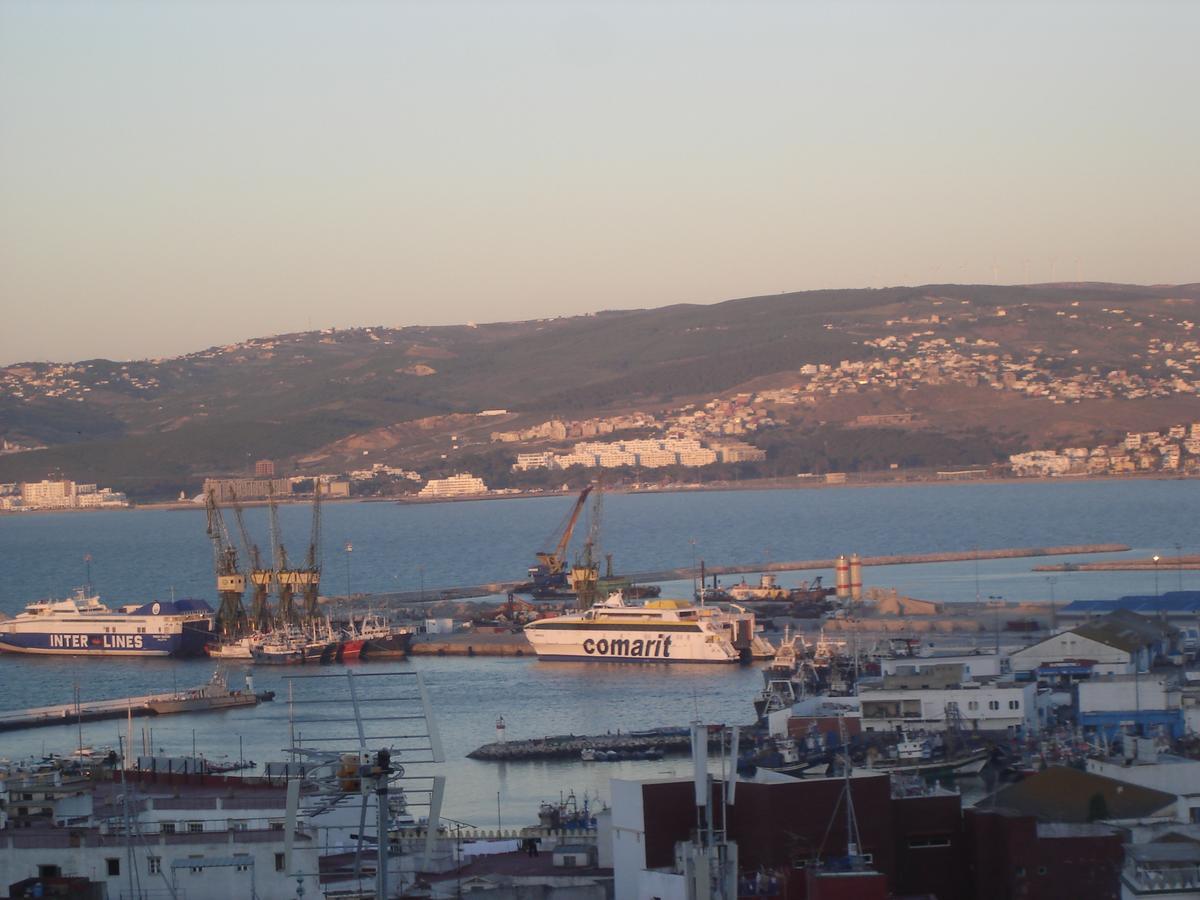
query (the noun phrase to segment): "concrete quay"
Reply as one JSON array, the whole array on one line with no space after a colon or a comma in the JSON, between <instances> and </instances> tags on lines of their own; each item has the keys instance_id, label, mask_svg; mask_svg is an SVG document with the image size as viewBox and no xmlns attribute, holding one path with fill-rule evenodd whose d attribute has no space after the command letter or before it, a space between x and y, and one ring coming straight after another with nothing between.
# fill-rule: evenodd
<instances>
[{"instance_id":1,"label":"concrete quay","mask_svg":"<svg viewBox=\"0 0 1200 900\"><path fill-rule=\"evenodd\" d=\"M409 656L511 656L516 657L535 656L535 652L523 632L513 633L460 633L445 635L418 635L409 648Z\"/></svg>"}]
</instances>

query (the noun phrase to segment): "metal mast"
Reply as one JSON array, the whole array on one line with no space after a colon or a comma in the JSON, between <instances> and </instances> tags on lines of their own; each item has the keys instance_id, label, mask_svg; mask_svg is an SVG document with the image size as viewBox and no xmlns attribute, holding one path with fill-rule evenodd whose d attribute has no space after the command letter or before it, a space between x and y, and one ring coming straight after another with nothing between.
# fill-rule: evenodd
<instances>
[{"instance_id":1,"label":"metal mast","mask_svg":"<svg viewBox=\"0 0 1200 900\"><path fill-rule=\"evenodd\" d=\"M321 484L319 479L314 476L314 492L312 508L312 521L310 539L304 569L300 573L304 580L304 615L307 620L314 620L319 614L318 600L321 574L320 551L321 523Z\"/></svg>"},{"instance_id":2,"label":"metal mast","mask_svg":"<svg viewBox=\"0 0 1200 900\"><path fill-rule=\"evenodd\" d=\"M273 488L268 488L268 505L275 580L278 598L277 609L278 625L285 626L295 624L297 619L293 599L298 574L288 568L287 552L282 542Z\"/></svg>"}]
</instances>

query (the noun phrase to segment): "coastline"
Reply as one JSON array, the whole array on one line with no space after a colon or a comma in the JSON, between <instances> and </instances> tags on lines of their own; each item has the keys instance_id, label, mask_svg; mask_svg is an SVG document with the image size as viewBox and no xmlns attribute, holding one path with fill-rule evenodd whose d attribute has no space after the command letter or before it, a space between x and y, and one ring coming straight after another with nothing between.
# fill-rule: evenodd
<instances>
[{"instance_id":1,"label":"coastline","mask_svg":"<svg viewBox=\"0 0 1200 900\"><path fill-rule=\"evenodd\" d=\"M858 478L830 484L818 478L776 478L672 484L658 486L621 485L605 486L608 494L648 494L744 491L854 489L882 487L989 485L1050 484L1144 481L1196 481L1200 476L1154 472L1141 474L1016 477L995 476L960 478L908 474L895 477L871 477L882 473L864 473ZM424 499L413 496L322 498L322 505L353 503L394 503L404 505L422 505L571 496L578 492L574 488L566 490L525 491ZM175 500L132 503L126 507L90 509L71 508L16 510L0 510L0 516L17 516L59 513L86 513L153 510L204 510L203 504ZM276 498L276 505L312 504L312 497ZM266 507L268 500L241 500L242 508Z\"/></svg>"}]
</instances>

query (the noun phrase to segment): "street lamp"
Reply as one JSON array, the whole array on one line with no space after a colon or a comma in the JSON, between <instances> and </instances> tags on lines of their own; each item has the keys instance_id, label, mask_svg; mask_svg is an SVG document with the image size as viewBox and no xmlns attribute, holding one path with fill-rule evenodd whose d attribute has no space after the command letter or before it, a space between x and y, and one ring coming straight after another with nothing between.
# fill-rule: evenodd
<instances>
[{"instance_id":1,"label":"street lamp","mask_svg":"<svg viewBox=\"0 0 1200 900\"><path fill-rule=\"evenodd\" d=\"M1154 565L1154 593L1156 597L1159 596L1158 565L1160 560L1160 556L1156 554L1152 558Z\"/></svg>"}]
</instances>

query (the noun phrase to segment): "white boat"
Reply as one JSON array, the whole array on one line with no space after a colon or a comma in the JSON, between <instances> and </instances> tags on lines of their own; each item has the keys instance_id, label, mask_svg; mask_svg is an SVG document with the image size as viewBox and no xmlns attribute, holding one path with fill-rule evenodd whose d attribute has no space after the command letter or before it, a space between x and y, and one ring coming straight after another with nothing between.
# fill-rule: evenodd
<instances>
[{"instance_id":1,"label":"white boat","mask_svg":"<svg viewBox=\"0 0 1200 900\"><path fill-rule=\"evenodd\" d=\"M251 659L253 655L253 648L265 642L268 636L260 634L253 634L233 641L219 642L207 644L204 651L208 656L217 659Z\"/></svg>"},{"instance_id":2,"label":"white boat","mask_svg":"<svg viewBox=\"0 0 1200 900\"><path fill-rule=\"evenodd\" d=\"M81 588L70 599L38 601L28 604L23 612L12 618L0 622L0 651L34 654L99 656L153 656L200 655L212 636L215 612L202 600L159 601L127 605L115 611L102 603L98 597Z\"/></svg>"},{"instance_id":3,"label":"white boat","mask_svg":"<svg viewBox=\"0 0 1200 900\"><path fill-rule=\"evenodd\" d=\"M546 659L620 661L671 663L737 663L741 657L730 636L731 629L726 614L712 608L698 607L683 600L651 600L642 605L628 605L618 591L583 613L539 620L526 625L524 632L538 656Z\"/></svg>"}]
</instances>

